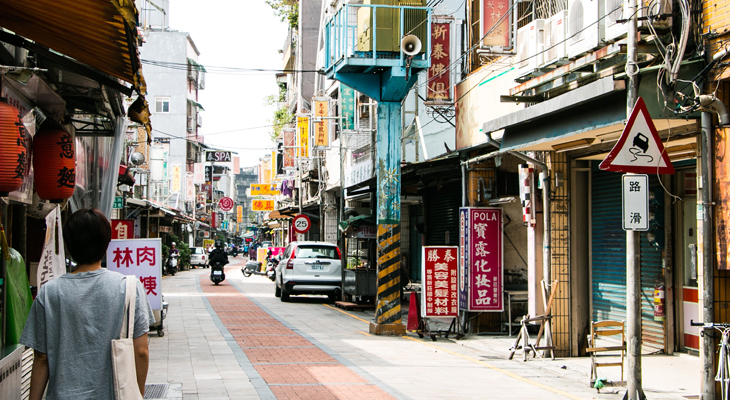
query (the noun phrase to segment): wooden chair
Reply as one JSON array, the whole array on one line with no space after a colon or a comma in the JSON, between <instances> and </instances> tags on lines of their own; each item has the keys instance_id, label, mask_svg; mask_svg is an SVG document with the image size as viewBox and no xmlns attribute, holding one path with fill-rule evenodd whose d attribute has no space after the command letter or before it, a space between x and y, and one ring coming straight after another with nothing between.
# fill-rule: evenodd
<instances>
[{"instance_id":1,"label":"wooden chair","mask_svg":"<svg viewBox=\"0 0 730 400\"><path fill-rule=\"evenodd\" d=\"M588 338L588 347L585 351L591 355L591 387L598 378L597 369L603 367L621 367L621 382L612 382L611 386L624 385L624 362L626 354L626 345L624 321L605 321L591 322L591 332ZM599 340L610 336L616 336L620 337L619 345L608 346L602 345L605 343L598 343ZM602 362L598 361L603 357L611 357L611 361Z\"/></svg>"}]
</instances>

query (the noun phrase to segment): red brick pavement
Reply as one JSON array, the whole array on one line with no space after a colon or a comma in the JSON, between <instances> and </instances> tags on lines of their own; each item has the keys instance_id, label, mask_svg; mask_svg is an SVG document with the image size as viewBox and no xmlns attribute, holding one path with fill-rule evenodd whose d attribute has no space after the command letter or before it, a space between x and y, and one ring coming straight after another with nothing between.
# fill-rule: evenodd
<instances>
[{"instance_id":1,"label":"red brick pavement","mask_svg":"<svg viewBox=\"0 0 730 400\"><path fill-rule=\"evenodd\" d=\"M200 279L203 290L208 296L209 302L223 323L278 399L314 399L318 400L339 399L393 399L386 392L343 365L308 340L296 333L268 314L230 284L216 286L209 284L208 275L203 275Z\"/></svg>"}]
</instances>

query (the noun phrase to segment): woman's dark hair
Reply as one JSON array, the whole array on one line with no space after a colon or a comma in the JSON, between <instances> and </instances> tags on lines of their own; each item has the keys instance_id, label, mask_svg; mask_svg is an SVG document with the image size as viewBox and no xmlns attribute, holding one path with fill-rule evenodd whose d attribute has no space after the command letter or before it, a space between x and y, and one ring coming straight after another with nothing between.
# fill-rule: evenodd
<instances>
[{"instance_id":1,"label":"woman's dark hair","mask_svg":"<svg viewBox=\"0 0 730 400\"><path fill-rule=\"evenodd\" d=\"M71 215L63 227L63 238L67 249L74 261L79 265L89 264L97 262L103 259L111 239L112 232L110 222L102 212L97 209L80 209Z\"/></svg>"}]
</instances>

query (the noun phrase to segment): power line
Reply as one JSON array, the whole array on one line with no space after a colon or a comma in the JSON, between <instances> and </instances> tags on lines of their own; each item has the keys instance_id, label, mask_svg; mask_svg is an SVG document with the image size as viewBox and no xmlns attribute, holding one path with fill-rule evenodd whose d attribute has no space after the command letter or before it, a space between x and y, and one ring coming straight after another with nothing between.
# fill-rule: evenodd
<instances>
[{"instance_id":1,"label":"power line","mask_svg":"<svg viewBox=\"0 0 730 400\"><path fill-rule=\"evenodd\" d=\"M308 73L317 73L321 71L317 70L280 69L253 68L239 67L211 66L207 66L201 65L206 73L233 74L245 74L245 72L252 73L250 75L260 75L260 73L293 73L297 72ZM149 60L143 59L140 61L144 64L165 68L186 71L190 68L196 68L196 66L186 63L181 63L156 60Z\"/></svg>"}]
</instances>

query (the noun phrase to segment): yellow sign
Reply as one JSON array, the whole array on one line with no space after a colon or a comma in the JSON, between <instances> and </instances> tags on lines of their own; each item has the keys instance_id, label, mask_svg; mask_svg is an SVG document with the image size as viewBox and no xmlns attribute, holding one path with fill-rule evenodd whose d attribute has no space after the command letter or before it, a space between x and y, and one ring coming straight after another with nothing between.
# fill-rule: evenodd
<instances>
[{"instance_id":1,"label":"yellow sign","mask_svg":"<svg viewBox=\"0 0 730 400\"><path fill-rule=\"evenodd\" d=\"M272 159L271 178L272 182L276 177L277 173L277 153L276 151L272 151Z\"/></svg>"},{"instance_id":2,"label":"yellow sign","mask_svg":"<svg viewBox=\"0 0 730 400\"><path fill-rule=\"evenodd\" d=\"M214 245L214 240L212 239L204 239L203 242L203 247L207 249L209 247Z\"/></svg>"},{"instance_id":3,"label":"yellow sign","mask_svg":"<svg viewBox=\"0 0 730 400\"><path fill-rule=\"evenodd\" d=\"M298 156L304 158L308 158L309 156L308 150L309 142L309 117L298 117L297 129L298 131L298 148L299 146Z\"/></svg>"},{"instance_id":4,"label":"yellow sign","mask_svg":"<svg viewBox=\"0 0 730 400\"><path fill-rule=\"evenodd\" d=\"M237 220L239 224L242 222L243 222L243 206L239 205L238 207L237 205Z\"/></svg>"},{"instance_id":5,"label":"yellow sign","mask_svg":"<svg viewBox=\"0 0 730 400\"><path fill-rule=\"evenodd\" d=\"M176 165L172 166L172 182L171 192L180 192L181 190L181 166L179 165Z\"/></svg>"},{"instance_id":6,"label":"yellow sign","mask_svg":"<svg viewBox=\"0 0 730 400\"><path fill-rule=\"evenodd\" d=\"M268 248L258 248L257 251L257 261L261 262L262 264L262 271L260 272L264 272L264 267L265 269L266 263L262 261L267 258L268 252Z\"/></svg>"},{"instance_id":7,"label":"yellow sign","mask_svg":"<svg viewBox=\"0 0 730 400\"><path fill-rule=\"evenodd\" d=\"M252 203L252 211L274 211L274 200L253 200Z\"/></svg>"},{"instance_id":8,"label":"yellow sign","mask_svg":"<svg viewBox=\"0 0 730 400\"><path fill-rule=\"evenodd\" d=\"M329 121L323 118L328 117L329 109L329 101L323 98L319 98L322 100L314 100L314 114L316 118L320 118L320 121L314 123L314 147L327 149L330 147L329 136Z\"/></svg>"},{"instance_id":9,"label":"yellow sign","mask_svg":"<svg viewBox=\"0 0 730 400\"><path fill-rule=\"evenodd\" d=\"M251 196L275 196L280 194L280 190L272 189L272 184L251 184L250 188Z\"/></svg>"}]
</instances>

